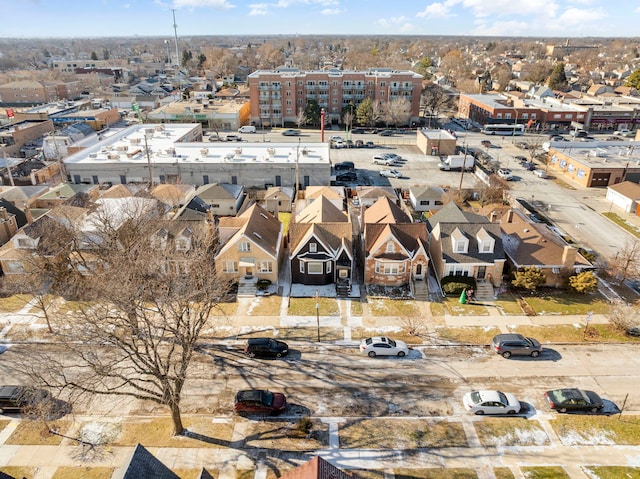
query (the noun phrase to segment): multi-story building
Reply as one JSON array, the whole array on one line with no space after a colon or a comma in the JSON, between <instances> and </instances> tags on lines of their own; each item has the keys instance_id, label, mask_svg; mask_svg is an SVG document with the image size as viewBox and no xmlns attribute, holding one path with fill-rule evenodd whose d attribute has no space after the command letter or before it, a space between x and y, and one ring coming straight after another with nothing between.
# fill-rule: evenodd
<instances>
[{"instance_id":1,"label":"multi-story building","mask_svg":"<svg viewBox=\"0 0 640 479\"><path fill-rule=\"evenodd\" d=\"M81 87L80 82L76 81L66 82L41 82L30 80L20 80L0 85L0 102L7 105L31 105L51 102L63 99L78 99L81 95Z\"/></svg>"},{"instance_id":2,"label":"multi-story building","mask_svg":"<svg viewBox=\"0 0 640 479\"><path fill-rule=\"evenodd\" d=\"M258 70L249 75L248 80L250 90L251 112L252 124L266 126L282 126L295 123L298 113L304 110L310 100L316 100L321 108L325 109L325 121L335 123L341 122L342 111L352 103L356 108L366 97L383 104L398 98L406 98L411 106L411 122L417 121L419 117L422 76L412 71L400 71L389 69L372 69L364 71L345 71L339 70L317 71L301 71L295 68L285 68L276 70Z\"/></svg>"}]
</instances>

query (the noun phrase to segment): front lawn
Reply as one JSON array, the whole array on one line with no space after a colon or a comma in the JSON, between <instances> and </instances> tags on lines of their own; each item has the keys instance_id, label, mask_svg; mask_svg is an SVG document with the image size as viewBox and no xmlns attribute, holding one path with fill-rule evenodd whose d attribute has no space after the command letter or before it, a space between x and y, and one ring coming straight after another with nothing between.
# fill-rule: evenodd
<instances>
[{"instance_id":1,"label":"front lawn","mask_svg":"<svg viewBox=\"0 0 640 479\"><path fill-rule=\"evenodd\" d=\"M318 310L320 316L336 316L340 314L338 304L335 298L320 297L318 298L290 298L288 313L291 316L316 316L316 305L320 306Z\"/></svg>"},{"instance_id":2,"label":"front lawn","mask_svg":"<svg viewBox=\"0 0 640 479\"><path fill-rule=\"evenodd\" d=\"M321 449L328 447L329 439L328 425L319 421L311 420L311 427L308 434L297 425L300 423L294 423L284 420L267 420L265 421L248 421L243 447L248 448L273 449L279 451L309 451Z\"/></svg>"},{"instance_id":3,"label":"front lawn","mask_svg":"<svg viewBox=\"0 0 640 479\"><path fill-rule=\"evenodd\" d=\"M581 324L565 325L542 325L538 326L520 325L512 325L508 327L512 332L534 337L542 343L560 343L571 342L569 343L594 341L601 342L640 342L640 338L628 336L610 324L589 324L585 335L585 323Z\"/></svg>"},{"instance_id":4,"label":"front lawn","mask_svg":"<svg viewBox=\"0 0 640 479\"><path fill-rule=\"evenodd\" d=\"M521 467L521 471L525 479L572 479L563 468L558 466L548 466L546 467Z\"/></svg>"},{"instance_id":5,"label":"front lawn","mask_svg":"<svg viewBox=\"0 0 640 479\"><path fill-rule=\"evenodd\" d=\"M409 317L415 317L419 316L420 312L415 300L398 300L378 298L373 298L369 300L370 313L374 316L399 316L404 318Z\"/></svg>"},{"instance_id":6,"label":"front lawn","mask_svg":"<svg viewBox=\"0 0 640 479\"><path fill-rule=\"evenodd\" d=\"M118 438L114 441L114 445L123 446L134 446L139 443L149 447L205 448L227 448L231 439L233 423L215 423L210 419L199 417L183 417L183 421L188 433L182 436L173 436L172 422L169 417L160 417L151 420L125 421L121 424L121 432Z\"/></svg>"},{"instance_id":7,"label":"front lawn","mask_svg":"<svg viewBox=\"0 0 640 479\"><path fill-rule=\"evenodd\" d=\"M493 337L500 333L499 327L489 326L481 327L477 326L457 327L442 327L436 327L435 329L438 339L445 341L464 344L484 345L488 345Z\"/></svg>"},{"instance_id":8,"label":"front lawn","mask_svg":"<svg viewBox=\"0 0 640 479\"><path fill-rule=\"evenodd\" d=\"M604 416L568 414L557 416L549 423L560 439L563 445L629 445L636 446L640 445L640 416L624 416L620 418L616 416L609 417Z\"/></svg>"},{"instance_id":9,"label":"front lawn","mask_svg":"<svg viewBox=\"0 0 640 479\"><path fill-rule=\"evenodd\" d=\"M483 421L477 421L473 423L479 438L482 445L487 446L541 446L549 444L549 439L544 430L537 421L528 421L522 418L483 418Z\"/></svg>"},{"instance_id":10,"label":"front lawn","mask_svg":"<svg viewBox=\"0 0 640 479\"><path fill-rule=\"evenodd\" d=\"M583 471L588 471L588 477L595 479L618 479L622 478L627 479L640 479L640 468L636 467L614 466L587 466L589 467L582 466Z\"/></svg>"},{"instance_id":11,"label":"front lawn","mask_svg":"<svg viewBox=\"0 0 640 479\"><path fill-rule=\"evenodd\" d=\"M51 433L50 430L55 430L62 434L66 434L72 423L67 420L60 420L47 423L41 420L22 420L14 431L5 442L5 444L18 445L58 445L62 442L63 436Z\"/></svg>"},{"instance_id":12,"label":"front lawn","mask_svg":"<svg viewBox=\"0 0 640 479\"><path fill-rule=\"evenodd\" d=\"M533 310L538 315L585 315L590 311L596 314L609 314L611 305L606 298L598 293L588 294L582 294L566 292L555 293L549 294L528 294L524 293L520 296Z\"/></svg>"}]
</instances>

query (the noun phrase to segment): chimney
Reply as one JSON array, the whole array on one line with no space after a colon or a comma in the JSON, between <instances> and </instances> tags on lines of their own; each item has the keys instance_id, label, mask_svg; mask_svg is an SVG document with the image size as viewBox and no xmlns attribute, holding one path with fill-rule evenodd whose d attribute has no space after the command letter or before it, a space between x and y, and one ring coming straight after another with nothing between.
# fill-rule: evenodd
<instances>
[{"instance_id":1,"label":"chimney","mask_svg":"<svg viewBox=\"0 0 640 479\"><path fill-rule=\"evenodd\" d=\"M507 211L507 223L512 223L513 221L513 215L514 213L512 209L509 209L508 213Z\"/></svg>"},{"instance_id":2,"label":"chimney","mask_svg":"<svg viewBox=\"0 0 640 479\"><path fill-rule=\"evenodd\" d=\"M492 223L496 223L497 219L497 213L494 211L492 211L490 217L490 222Z\"/></svg>"},{"instance_id":3,"label":"chimney","mask_svg":"<svg viewBox=\"0 0 640 479\"><path fill-rule=\"evenodd\" d=\"M565 269L572 269L575 263L577 252L576 248L569 245L565 245L562 256L562 264Z\"/></svg>"},{"instance_id":4,"label":"chimney","mask_svg":"<svg viewBox=\"0 0 640 479\"><path fill-rule=\"evenodd\" d=\"M24 211L27 221L28 224L32 224L34 221L33 217L30 210L30 207L26 206L24 210Z\"/></svg>"},{"instance_id":5,"label":"chimney","mask_svg":"<svg viewBox=\"0 0 640 479\"><path fill-rule=\"evenodd\" d=\"M0 207L0 218L6 221L9 220L9 216L7 211L5 207Z\"/></svg>"}]
</instances>

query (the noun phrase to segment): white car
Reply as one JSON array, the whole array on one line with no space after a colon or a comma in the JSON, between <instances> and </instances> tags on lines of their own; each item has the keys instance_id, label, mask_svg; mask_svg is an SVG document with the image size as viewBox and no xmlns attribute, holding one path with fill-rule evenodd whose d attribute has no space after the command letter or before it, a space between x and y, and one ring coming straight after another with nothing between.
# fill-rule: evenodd
<instances>
[{"instance_id":1,"label":"white car","mask_svg":"<svg viewBox=\"0 0 640 479\"><path fill-rule=\"evenodd\" d=\"M388 170L384 169L379 171L380 176L391 178L402 178L402 173L396 170Z\"/></svg>"},{"instance_id":2,"label":"white car","mask_svg":"<svg viewBox=\"0 0 640 479\"><path fill-rule=\"evenodd\" d=\"M614 131L613 135L618 136L633 136L633 132L627 129L619 129L621 130Z\"/></svg>"},{"instance_id":3,"label":"white car","mask_svg":"<svg viewBox=\"0 0 640 479\"><path fill-rule=\"evenodd\" d=\"M543 170L539 169L537 169L533 171L534 174L540 178L544 178L542 179L548 178L548 177L547 173Z\"/></svg>"},{"instance_id":4,"label":"white car","mask_svg":"<svg viewBox=\"0 0 640 479\"><path fill-rule=\"evenodd\" d=\"M330 139L330 141L343 141L343 138L340 136L331 136Z\"/></svg>"},{"instance_id":5,"label":"white car","mask_svg":"<svg viewBox=\"0 0 640 479\"><path fill-rule=\"evenodd\" d=\"M508 181L512 180L513 178L512 174L510 169L505 168L502 168L498 169L497 173L499 177Z\"/></svg>"},{"instance_id":6,"label":"white car","mask_svg":"<svg viewBox=\"0 0 640 479\"><path fill-rule=\"evenodd\" d=\"M372 163L381 165L390 166L394 165L396 163L395 159L387 157L381 156L374 156L373 159Z\"/></svg>"},{"instance_id":7,"label":"white car","mask_svg":"<svg viewBox=\"0 0 640 479\"><path fill-rule=\"evenodd\" d=\"M403 357L407 355L409 351L409 349L406 343L402 341L380 336L376 336L361 340L360 351L366 354L370 357L383 356L383 355L392 356Z\"/></svg>"},{"instance_id":8,"label":"white car","mask_svg":"<svg viewBox=\"0 0 640 479\"><path fill-rule=\"evenodd\" d=\"M472 391L464 395L463 402L465 409L477 415L490 414L517 414L521 409L521 404L513 394L494 390L482 390L478 391Z\"/></svg>"}]
</instances>

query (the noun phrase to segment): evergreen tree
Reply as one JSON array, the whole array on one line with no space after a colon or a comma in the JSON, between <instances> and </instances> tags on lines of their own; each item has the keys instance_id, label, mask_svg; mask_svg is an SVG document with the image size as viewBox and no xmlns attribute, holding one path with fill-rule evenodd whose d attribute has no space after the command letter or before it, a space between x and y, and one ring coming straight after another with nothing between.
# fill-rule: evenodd
<instances>
[{"instance_id":1,"label":"evergreen tree","mask_svg":"<svg viewBox=\"0 0 640 479\"><path fill-rule=\"evenodd\" d=\"M304 115L308 122L317 127L320 123L320 117L321 109L317 101L311 98L308 102L304 111Z\"/></svg>"},{"instance_id":2,"label":"evergreen tree","mask_svg":"<svg viewBox=\"0 0 640 479\"><path fill-rule=\"evenodd\" d=\"M93 61L99 60L98 59L97 55L95 51L92 51L91 54L90 59Z\"/></svg>"},{"instance_id":3,"label":"evergreen tree","mask_svg":"<svg viewBox=\"0 0 640 479\"><path fill-rule=\"evenodd\" d=\"M558 90L562 91L566 90L568 86L566 77L565 72L565 64L559 61L554 67L548 80L548 87L553 90Z\"/></svg>"},{"instance_id":4,"label":"evergreen tree","mask_svg":"<svg viewBox=\"0 0 640 479\"><path fill-rule=\"evenodd\" d=\"M625 82L625 86L636 88L638 90L640 90L640 68L637 69L631 73Z\"/></svg>"},{"instance_id":5,"label":"evergreen tree","mask_svg":"<svg viewBox=\"0 0 640 479\"><path fill-rule=\"evenodd\" d=\"M582 293L586 293L594 291L597 287L598 281L596 277L592 271L584 271L580 273L569 277L569 284L570 288L577 292Z\"/></svg>"},{"instance_id":6,"label":"evergreen tree","mask_svg":"<svg viewBox=\"0 0 640 479\"><path fill-rule=\"evenodd\" d=\"M515 287L527 289L527 290L534 291L540 286L544 285L546 282L546 278L543 272L539 269L533 266L519 269L515 274L515 279L511 282Z\"/></svg>"}]
</instances>

